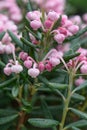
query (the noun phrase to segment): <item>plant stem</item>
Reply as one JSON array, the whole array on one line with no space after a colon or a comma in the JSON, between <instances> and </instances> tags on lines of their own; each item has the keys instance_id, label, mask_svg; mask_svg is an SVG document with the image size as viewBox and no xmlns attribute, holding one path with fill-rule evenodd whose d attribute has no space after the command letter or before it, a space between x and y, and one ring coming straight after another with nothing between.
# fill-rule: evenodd
<instances>
[{"instance_id":1,"label":"plant stem","mask_svg":"<svg viewBox=\"0 0 87 130\"><path fill-rule=\"evenodd\" d=\"M63 130L66 118L68 110L68 107L70 102L72 89L73 83L74 74L73 73L73 69L69 74L69 81L68 92L67 97L64 103L64 106L62 120L61 121L59 130Z\"/></svg>"},{"instance_id":2,"label":"plant stem","mask_svg":"<svg viewBox=\"0 0 87 130\"><path fill-rule=\"evenodd\" d=\"M26 112L22 111L20 113L19 121L17 127L17 129L15 130L21 130L22 125L24 124L25 117L25 113Z\"/></svg>"},{"instance_id":3,"label":"plant stem","mask_svg":"<svg viewBox=\"0 0 87 130\"><path fill-rule=\"evenodd\" d=\"M21 130L22 125L24 124L25 118L26 113L22 110L21 110L19 114L18 124L16 130ZM23 86L20 86L19 89L18 102L21 109L22 106L22 101L21 103L22 96Z\"/></svg>"}]
</instances>

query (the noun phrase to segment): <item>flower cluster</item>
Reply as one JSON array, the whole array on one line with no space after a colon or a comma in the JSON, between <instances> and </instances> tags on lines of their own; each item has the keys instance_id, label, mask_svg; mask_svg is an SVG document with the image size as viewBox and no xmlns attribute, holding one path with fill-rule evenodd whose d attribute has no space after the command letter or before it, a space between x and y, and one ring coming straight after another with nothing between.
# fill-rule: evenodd
<instances>
[{"instance_id":1,"label":"flower cluster","mask_svg":"<svg viewBox=\"0 0 87 130\"><path fill-rule=\"evenodd\" d=\"M37 4L47 12L50 12L48 11L53 10L58 13L62 14L64 10L65 6L65 0L53 0L55 1L51 0L44 0L46 1L42 0L30 0L36 2Z\"/></svg>"},{"instance_id":2,"label":"flower cluster","mask_svg":"<svg viewBox=\"0 0 87 130\"><path fill-rule=\"evenodd\" d=\"M63 43L64 40L69 36L71 36L77 33L79 29L79 26L76 25L71 22L66 15L64 15L60 16L60 14L54 11L50 11L50 12L46 14L44 12L44 18L40 11L35 10L35 11L28 12L26 16L29 21L29 23L31 27L34 31L37 31L41 28L42 33L46 34L44 33L50 32L50 36L53 36L53 40L52 38L53 42L54 40L59 44ZM62 57L64 52L61 50L54 49L52 45L51 50L47 50L49 51L44 53L47 55L43 58L42 56L38 62L30 56L25 52L20 52L20 54L19 56L22 61L23 59L24 65L28 70L28 74L33 78L36 78L38 75L44 71L51 71L55 66L59 65L61 61L65 64ZM15 54L15 48L12 44L10 40L11 40L7 33L6 34L3 38L0 44L2 50L0 51L2 55L4 53L11 54L12 52L15 63L12 62L7 64L4 70L5 74L10 75L12 72L19 73L23 70L22 66L17 68L20 68L19 71L15 68L18 66L20 66L18 62L16 62L14 54ZM5 28L5 31L9 28L13 33L17 35L17 29L16 25L7 19L8 20L4 21L6 26L7 27L3 27ZM31 39L32 44L36 44L36 46L39 42L35 37L33 34L29 33L30 41ZM60 19L60 22L55 29L54 27L57 22L59 22ZM42 52L43 54L43 48L41 51L38 47L37 52ZM43 40L43 44L44 46L44 42ZM10 70L10 71L7 70L11 69ZM6 38L4 38L5 36ZM4 32L4 29L3 30ZM6 36L7 34L7 37ZM45 35L44 36L45 38ZM41 47L41 44L40 45Z\"/></svg>"},{"instance_id":3,"label":"flower cluster","mask_svg":"<svg viewBox=\"0 0 87 130\"><path fill-rule=\"evenodd\" d=\"M13 60L9 60L9 63L5 66L4 71L4 73L8 76L13 73L16 73L17 74L21 72L22 70L23 72L23 67L19 64L17 60L14 62Z\"/></svg>"},{"instance_id":4,"label":"flower cluster","mask_svg":"<svg viewBox=\"0 0 87 130\"><path fill-rule=\"evenodd\" d=\"M80 48L76 51L80 53L80 55L73 59L68 62L70 63L67 64L69 68L72 68L72 66L75 70L76 73L78 70L83 74L87 74L87 49L81 48ZM76 78L75 85L78 86L84 82L85 80L86 79L82 79L84 78L80 76L77 80Z\"/></svg>"},{"instance_id":5,"label":"flower cluster","mask_svg":"<svg viewBox=\"0 0 87 130\"><path fill-rule=\"evenodd\" d=\"M61 18L60 26L57 28L53 30L52 30L54 25L55 25L55 21L56 23L59 18L60 20L60 14L55 12L56 11L51 11L46 15L45 13L45 18L44 22L41 22L41 18L42 16L41 12L37 11L32 11L34 12L28 12L27 15L27 19L30 20L30 25L33 29L34 30L39 30L37 29L42 28L45 33L47 30L50 30L52 34L53 32L54 36L54 40L60 44L63 43L63 42L66 38L75 34L79 31L79 26L74 24L72 23L74 22L70 21L66 15L62 15Z\"/></svg>"},{"instance_id":6,"label":"flower cluster","mask_svg":"<svg viewBox=\"0 0 87 130\"><path fill-rule=\"evenodd\" d=\"M17 27L14 23L13 21L9 20L7 16L2 14L0 14L0 33L1 33L8 30L8 29L12 31L16 36L18 32L18 31ZM11 54L12 53L12 49L16 47L11 43L11 39L8 34L7 31L4 36L0 42L0 54L6 53L7 54Z\"/></svg>"},{"instance_id":7,"label":"flower cluster","mask_svg":"<svg viewBox=\"0 0 87 130\"><path fill-rule=\"evenodd\" d=\"M21 22L19 21L23 18L22 17L21 11L16 2L16 0L0 0L0 10L3 11L1 10L6 10L6 13L8 13L9 18L15 22Z\"/></svg>"},{"instance_id":8,"label":"flower cluster","mask_svg":"<svg viewBox=\"0 0 87 130\"><path fill-rule=\"evenodd\" d=\"M60 61L63 55L63 53L61 52L59 52L55 49L51 49L53 50L50 50L46 56L45 56L43 60L37 63L32 57L28 56L29 55L25 52L20 52L19 56L22 61L23 59L24 65L28 70L28 74L33 78L36 78L39 74L46 70L49 71L51 71L53 67L54 67L59 64L60 64Z\"/></svg>"}]
</instances>

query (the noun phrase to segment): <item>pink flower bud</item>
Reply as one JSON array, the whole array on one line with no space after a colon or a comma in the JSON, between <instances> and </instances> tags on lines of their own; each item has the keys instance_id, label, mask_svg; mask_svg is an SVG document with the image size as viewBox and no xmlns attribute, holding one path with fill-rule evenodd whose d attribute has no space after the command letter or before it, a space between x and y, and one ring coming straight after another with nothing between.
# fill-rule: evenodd
<instances>
[{"instance_id":1,"label":"pink flower bud","mask_svg":"<svg viewBox=\"0 0 87 130\"><path fill-rule=\"evenodd\" d=\"M32 68L28 70L28 76L29 74L32 78L36 78L40 73L39 69L35 68Z\"/></svg>"},{"instance_id":2,"label":"pink flower bud","mask_svg":"<svg viewBox=\"0 0 87 130\"><path fill-rule=\"evenodd\" d=\"M0 54L3 54L5 51L5 45L3 45L0 41Z\"/></svg>"},{"instance_id":3,"label":"pink flower bud","mask_svg":"<svg viewBox=\"0 0 87 130\"><path fill-rule=\"evenodd\" d=\"M19 13L15 12L17 13L12 13L10 17L11 17L12 20L18 23L19 22L22 20L22 16L21 13Z\"/></svg>"},{"instance_id":4,"label":"pink flower bud","mask_svg":"<svg viewBox=\"0 0 87 130\"><path fill-rule=\"evenodd\" d=\"M62 17L61 24L64 25L68 19L67 15L62 15Z\"/></svg>"},{"instance_id":5,"label":"pink flower bud","mask_svg":"<svg viewBox=\"0 0 87 130\"><path fill-rule=\"evenodd\" d=\"M2 43L6 44L10 42L11 42L11 38L9 36L7 32L2 39Z\"/></svg>"},{"instance_id":6,"label":"pink flower bud","mask_svg":"<svg viewBox=\"0 0 87 130\"><path fill-rule=\"evenodd\" d=\"M77 24L81 24L82 20L81 22L81 17L78 15L76 15L70 18L70 19L73 23Z\"/></svg>"},{"instance_id":7,"label":"pink flower bud","mask_svg":"<svg viewBox=\"0 0 87 130\"><path fill-rule=\"evenodd\" d=\"M67 37L70 36L74 35L69 31L67 29Z\"/></svg>"},{"instance_id":8,"label":"pink flower bud","mask_svg":"<svg viewBox=\"0 0 87 130\"><path fill-rule=\"evenodd\" d=\"M70 50L70 43L67 43L63 45L63 52L66 52Z\"/></svg>"},{"instance_id":9,"label":"pink flower bud","mask_svg":"<svg viewBox=\"0 0 87 130\"><path fill-rule=\"evenodd\" d=\"M38 44L38 42L34 36L30 33L29 32L30 40L31 40L33 44Z\"/></svg>"},{"instance_id":10,"label":"pink flower bud","mask_svg":"<svg viewBox=\"0 0 87 130\"><path fill-rule=\"evenodd\" d=\"M28 12L27 14L27 18L32 21L33 20L39 20L40 18L40 12L38 11L34 11L32 12Z\"/></svg>"},{"instance_id":11,"label":"pink flower bud","mask_svg":"<svg viewBox=\"0 0 87 130\"><path fill-rule=\"evenodd\" d=\"M66 28L60 27L59 26L58 30L60 33L65 35L66 36L67 35L67 31Z\"/></svg>"},{"instance_id":12,"label":"pink flower bud","mask_svg":"<svg viewBox=\"0 0 87 130\"><path fill-rule=\"evenodd\" d=\"M22 70L23 72L23 67L22 66L18 64L19 65L14 65L11 67L11 71L17 74L21 72Z\"/></svg>"},{"instance_id":13,"label":"pink flower bud","mask_svg":"<svg viewBox=\"0 0 87 130\"><path fill-rule=\"evenodd\" d=\"M45 28L47 29L51 28L53 22L49 20L46 20L44 24Z\"/></svg>"},{"instance_id":14,"label":"pink flower bud","mask_svg":"<svg viewBox=\"0 0 87 130\"><path fill-rule=\"evenodd\" d=\"M87 49L81 48L79 48L78 51L80 54L80 55L85 56L87 56Z\"/></svg>"},{"instance_id":15,"label":"pink flower bud","mask_svg":"<svg viewBox=\"0 0 87 130\"><path fill-rule=\"evenodd\" d=\"M75 85L78 86L84 83L85 81L86 80L81 77L78 77L80 78L75 80Z\"/></svg>"},{"instance_id":16,"label":"pink flower bud","mask_svg":"<svg viewBox=\"0 0 87 130\"><path fill-rule=\"evenodd\" d=\"M66 28L68 28L68 27L73 25L73 24L70 20L66 20L63 26Z\"/></svg>"},{"instance_id":17,"label":"pink flower bud","mask_svg":"<svg viewBox=\"0 0 87 130\"><path fill-rule=\"evenodd\" d=\"M87 14L86 12L83 16L83 19L86 23L87 21Z\"/></svg>"},{"instance_id":18,"label":"pink flower bud","mask_svg":"<svg viewBox=\"0 0 87 130\"><path fill-rule=\"evenodd\" d=\"M58 51L57 54L57 58L63 57L63 52L62 51Z\"/></svg>"},{"instance_id":19,"label":"pink flower bud","mask_svg":"<svg viewBox=\"0 0 87 130\"><path fill-rule=\"evenodd\" d=\"M8 76L12 73L11 68L12 67L5 67L4 69L4 73Z\"/></svg>"},{"instance_id":20,"label":"pink flower bud","mask_svg":"<svg viewBox=\"0 0 87 130\"><path fill-rule=\"evenodd\" d=\"M27 53L22 51L21 53L20 51L19 58L22 59L24 61L27 59L28 55Z\"/></svg>"},{"instance_id":21,"label":"pink flower bud","mask_svg":"<svg viewBox=\"0 0 87 130\"><path fill-rule=\"evenodd\" d=\"M82 65L80 69L82 74L87 74L87 63L86 63Z\"/></svg>"},{"instance_id":22,"label":"pink flower bud","mask_svg":"<svg viewBox=\"0 0 87 130\"><path fill-rule=\"evenodd\" d=\"M64 39L65 41L65 36L62 34L56 34L54 37L55 41L59 43L63 43Z\"/></svg>"},{"instance_id":23,"label":"pink flower bud","mask_svg":"<svg viewBox=\"0 0 87 130\"><path fill-rule=\"evenodd\" d=\"M6 23L8 21L8 17L7 16L0 13L0 18L2 22ZM1 7L1 6L0 5L0 7Z\"/></svg>"},{"instance_id":24,"label":"pink flower bud","mask_svg":"<svg viewBox=\"0 0 87 130\"><path fill-rule=\"evenodd\" d=\"M30 26L35 30L39 29L41 26L41 22L36 20L34 20L30 22Z\"/></svg>"},{"instance_id":25,"label":"pink flower bud","mask_svg":"<svg viewBox=\"0 0 87 130\"><path fill-rule=\"evenodd\" d=\"M71 25L73 26L69 26L68 29L71 33L76 34L79 30L79 26L75 25Z\"/></svg>"},{"instance_id":26,"label":"pink flower bud","mask_svg":"<svg viewBox=\"0 0 87 130\"><path fill-rule=\"evenodd\" d=\"M25 60L24 62L24 66L29 69L30 68L32 67L32 61L30 60Z\"/></svg>"},{"instance_id":27,"label":"pink flower bud","mask_svg":"<svg viewBox=\"0 0 87 130\"><path fill-rule=\"evenodd\" d=\"M60 64L60 60L58 58L52 57L53 58L49 58L51 59L49 60L52 65L52 66L56 66L56 65Z\"/></svg>"},{"instance_id":28,"label":"pink flower bud","mask_svg":"<svg viewBox=\"0 0 87 130\"><path fill-rule=\"evenodd\" d=\"M30 32L29 34L31 41L35 41L36 39Z\"/></svg>"},{"instance_id":29,"label":"pink flower bud","mask_svg":"<svg viewBox=\"0 0 87 130\"><path fill-rule=\"evenodd\" d=\"M44 71L45 67L44 63L42 62L40 62L38 66L38 67L41 72Z\"/></svg>"},{"instance_id":30,"label":"pink flower bud","mask_svg":"<svg viewBox=\"0 0 87 130\"><path fill-rule=\"evenodd\" d=\"M6 45L5 48L5 53L7 54L11 54L15 49L14 45L10 43L11 44Z\"/></svg>"},{"instance_id":31,"label":"pink flower bud","mask_svg":"<svg viewBox=\"0 0 87 130\"><path fill-rule=\"evenodd\" d=\"M54 21L58 20L59 16L58 13L57 13L54 11L50 11L48 14L48 19L52 20L50 21Z\"/></svg>"},{"instance_id":32,"label":"pink flower bud","mask_svg":"<svg viewBox=\"0 0 87 130\"><path fill-rule=\"evenodd\" d=\"M50 72L52 70L52 66L50 62L49 62L47 64L46 62L45 68L48 69L46 70Z\"/></svg>"}]
</instances>

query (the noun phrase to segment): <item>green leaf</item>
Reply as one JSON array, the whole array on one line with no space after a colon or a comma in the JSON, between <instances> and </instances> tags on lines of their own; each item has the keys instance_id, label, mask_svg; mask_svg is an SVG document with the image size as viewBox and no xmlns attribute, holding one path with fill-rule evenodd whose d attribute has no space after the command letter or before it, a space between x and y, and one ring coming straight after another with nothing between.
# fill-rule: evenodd
<instances>
[{"instance_id":1,"label":"green leaf","mask_svg":"<svg viewBox=\"0 0 87 130\"><path fill-rule=\"evenodd\" d=\"M54 83L48 81L45 77L41 76L38 77L40 81L41 81L49 87L49 88L54 89L61 89L59 90L64 89L65 89L69 86L66 84Z\"/></svg>"},{"instance_id":2,"label":"green leaf","mask_svg":"<svg viewBox=\"0 0 87 130\"><path fill-rule=\"evenodd\" d=\"M23 49L23 44L12 31L8 30L8 32L10 36L11 37L13 42L19 46L19 47Z\"/></svg>"},{"instance_id":3,"label":"green leaf","mask_svg":"<svg viewBox=\"0 0 87 130\"><path fill-rule=\"evenodd\" d=\"M51 113L47 104L43 98L44 97L39 98L41 99L41 107L43 111L43 113L46 118L53 119L53 117ZM56 127L53 127L53 130L57 130Z\"/></svg>"},{"instance_id":4,"label":"green leaf","mask_svg":"<svg viewBox=\"0 0 87 130\"><path fill-rule=\"evenodd\" d=\"M14 77L10 79L6 81L5 81L2 83L0 83L0 89L4 88L5 87L14 82L17 78L18 77Z\"/></svg>"},{"instance_id":5,"label":"green leaf","mask_svg":"<svg viewBox=\"0 0 87 130\"><path fill-rule=\"evenodd\" d=\"M53 127L58 125L59 123L59 122L55 120L47 119L36 118L32 118L28 120L29 123L36 127L43 128L48 128L52 127L53 129Z\"/></svg>"},{"instance_id":6,"label":"green leaf","mask_svg":"<svg viewBox=\"0 0 87 130\"><path fill-rule=\"evenodd\" d=\"M72 130L81 130L79 128L73 127L72 126Z\"/></svg>"},{"instance_id":7,"label":"green leaf","mask_svg":"<svg viewBox=\"0 0 87 130\"><path fill-rule=\"evenodd\" d=\"M58 19L54 24L53 28L51 29L53 30L59 27L61 23L62 18L61 15L59 19L58 17Z\"/></svg>"},{"instance_id":8,"label":"green leaf","mask_svg":"<svg viewBox=\"0 0 87 130\"><path fill-rule=\"evenodd\" d=\"M41 98L41 107L43 111L43 113L46 118L53 119L52 115L49 109L47 104L43 98L41 96L40 100Z\"/></svg>"},{"instance_id":9,"label":"green leaf","mask_svg":"<svg viewBox=\"0 0 87 130\"><path fill-rule=\"evenodd\" d=\"M8 130L9 128L12 124L10 123L6 123L8 124L3 125L5 124L1 125L0 126L0 130Z\"/></svg>"},{"instance_id":10,"label":"green leaf","mask_svg":"<svg viewBox=\"0 0 87 130\"><path fill-rule=\"evenodd\" d=\"M49 82L48 84L49 86L50 87L54 89L61 89L59 90L65 89L69 86L66 84L54 83Z\"/></svg>"},{"instance_id":11,"label":"green leaf","mask_svg":"<svg viewBox=\"0 0 87 130\"><path fill-rule=\"evenodd\" d=\"M22 99L22 104L23 104L21 109L27 113L30 113L32 110L32 106L30 102L24 99Z\"/></svg>"},{"instance_id":12,"label":"green leaf","mask_svg":"<svg viewBox=\"0 0 87 130\"><path fill-rule=\"evenodd\" d=\"M38 75L39 80L45 84L48 85L49 83L49 81L44 77L40 75L39 77Z\"/></svg>"},{"instance_id":13,"label":"green leaf","mask_svg":"<svg viewBox=\"0 0 87 130\"><path fill-rule=\"evenodd\" d=\"M32 7L31 2L32 1L28 0L27 7L27 12L32 11Z\"/></svg>"},{"instance_id":14,"label":"green leaf","mask_svg":"<svg viewBox=\"0 0 87 130\"><path fill-rule=\"evenodd\" d=\"M38 91L43 92L47 92L51 93L52 92L50 88L46 88L44 85L44 87L40 87L39 86Z\"/></svg>"},{"instance_id":15,"label":"green leaf","mask_svg":"<svg viewBox=\"0 0 87 130\"><path fill-rule=\"evenodd\" d=\"M87 87L87 81L84 82L84 83L77 87L73 90L73 93L82 89Z\"/></svg>"},{"instance_id":16,"label":"green leaf","mask_svg":"<svg viewBox=\"0 0 87 130\"><path fill-rule=\"evenodd\" d=\"M3 117L0 118L0 125L2 125L8 123L12 121L18 117L18 114L15 114L15 115Z\"/></svg>"},{"instance_id":17,"label":"green leaf","mask_svg":"<svg viewBox=\"0 0 87 130\"><path fill-rule=\"evenodd\" d=\"M79 94L75 93L72 95L73 100L74 99L75 99L83 101L85 100L85 97Z\"/></svg>"},{"instance_id":18,"label":"green leaf","mask_svg":"<svg viewBox=\"0 0 87 130\"><path fill-rule=\"evenodd\" d=\"M79 110L72 108L68 108L77 115L82 118L87 119L87 114L83 112L82 112Z\"/></svg>"},{"instance_id":19,"label":"green leaf","mask_svg":"<svg viewBox=\"0 0 87 130\"><path fill-rule=\"evenodd\" d=\"M69 128L76 127L82 127L87 126L87 120L79 120L79 121L72 123L68 125L63 129L66 130Z\"/></svg>"},{"instance_id":20,"label":"green leaf","mask_svg":"<svg viewBox=\"0 0 87 130\"><path fill-rule=\"evenodd\" d=\"M68 55L64 55L64 57L63 57L65 61L69 61L69 60L74 58L80 55L80 53L75 53Z\"/></svg>"},{"instance_id":21,"label":"green leaf","mask_svg":"<svg viewBox=\"0 0 87 130\"><path fill-rule=\"evenodd\" d=\"M22 36L21 41L29 47L29 46L35 49L36 49L37 46L30 42L24 38Z\"/></svg>"},{"instance_id":22,"label":"green leaf","mask_svg":"<svg viewBox=\"0 0 87 130\"><path fill-rule=\"evenodd\" d=\"M1 60L0 63L0 67L5 67L5 65Z\"/></svg>"},{"instance_id":23,"label":"green leaf","mask_svg":"<svg viewBox=\"0 0 87 130\"><path fill-rule=\"evenodd\" d=\"M36 36L34 37L38 40L41 40L40 37L31 30L29 30L31 29L25 26L26 30L30 32L33 36Z\"/></svg>"},{"instance_id":24,"label":"green leaf","mask_svg":"<svg viewBox=\"0 0 87 130\"><path fill-rule=\"evenodd\" d=\"M12 93L13 97L17 97L19 90L18 86L14 86L12 89Z\"/></svg>"},{"instance_id":25,"label":"green leaf","mask_svg":"<svg viewBox=\"0 0 87 130\"><path fill-rule=\"evenodd\" d=\"M30 102L24 99L22 99L22 102L24 106L31 107L31 106Z\"/></svg>"},{"instance_id":26,"label":"green leaf","mask_svg":"<svg viewBox=\"0 0 87 130\"><path fill-rule=\"evenodd\" d=\"M5 34L5 32L1 32L3 33L0 33L0 41L1 41Z\"/></svg>"},{"instance_id":27,"label":"green leaf","mask_svg":"<svg viewBox=\"0 0 87 130\"><path fill-rule=\"evenodd\" d=\"M19 113L15 110L11 109L0 109L0 116L8 116L9 114L9 116L14 114L18 114Z\"/></svg>"}]
</instances>

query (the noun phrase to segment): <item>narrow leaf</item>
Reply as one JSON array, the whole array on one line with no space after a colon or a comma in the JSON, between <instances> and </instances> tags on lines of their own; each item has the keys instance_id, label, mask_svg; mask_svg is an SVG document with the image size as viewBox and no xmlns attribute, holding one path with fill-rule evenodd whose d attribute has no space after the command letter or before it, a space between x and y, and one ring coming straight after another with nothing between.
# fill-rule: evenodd
<instances>
[{"instance_id":1,"label":"narrow leaf","mask_svg":"<svg viewBox=\"0 0 87 130\"><path fill-rule=\"evenodd\" d=\"M11 37L13 42L19 46L19 47L23 49L23 44L22 43L12 31L8 30L8 32L10 36Z\"/></svg>"},{"instance_id":2,"label":"narrow leaf","mask_svg":"<svg viewBox=\"0 0 87 130\"><path fill-rule=\"evenodd\" d=\"M0 33L0 41L1 41L5 34L5 32L1 32L3 33Z\"/></svg>"},{"instance_id":3,"label":"narrow leaf","mask_svg":"<svg viewBox=\"0 0 87 130\"><path fill-rule=\"evenodd\" d=\"M59 90L64 89L65 89L69 86L66 84L54 83L49 82L48 86L49 84L49 88L50 87L54 89L61 89Z\"/></svg>"},{"instance_id":4,"label":"narrow leaf","mask_svg":"<svg viewBox=\"0 0 87 130\"><path fill-rule=\"evenodd\" d=\"M19 116L17 115L19 114L14 114L16 115L8 116L0 118L0 125L2 125L8 123L12 121Z\"/></svg>"},{"instance_id":5,"label":"narrow leaf","mask_svg":"<svg viewBox=\"0 0 87 130\"><path fill-rule=\"evenodd\" d=\"M19 113L15 110L9 109L0 109L0 116L6 116L10 115L8 116Z\"/></svg>"},{"instance_id":6,"label":"narrow leaf","mask_svg":"<svg viewBox=\"0 0 87 130\"><path fill-rule=\"evenodd\" d=\"M14 77L10 79L6 81L5 81L2 83L0 83L0 89L1 89L10 84L14 82L12 81L14 81L18 78L16 77Z\"/></svg>"},{"instance_id":7,"label":"narrow leaf","mask_svg":"<svg viewBox=\"0 0 87 130\"><path fill-rule=\"evenodd\" d=\"M1 60L0 63L0 67L5 67L5 65Z\"/></svg>"},{"instance_id":8,"label":"narrow leaf","mask_svg":"<svg viewBox=\"0 0 87 130\"><path fill-rule=\"evenodd\" d=\"M32 1L28 0L27 6L27 10L30 11L32 11L32 7L31 2Z\"/></svg>"},{"instance_id":9,"label":"narrow leaf","mask_svg":"<svg viewBox=\"0 0 87 130\"><path fill-rule=\"evenodd\" d=\"M54 30L60 26L62 17L60 16L56 22L55 22L53 27L52 30Z\"/></svg>"},{"instance_id":10,"label":"narrow leaf","mask_svg":"<svg viewBox=\"0 0 87 130\"><path fill-rule=\"evenodd\" d=\"M73 126L76 127L82 127L87 126L87 120L79 120L79 121L72 123L68 125L63 129L66 130L69 128L72 128Z\"/></svg>"},{"instance_id":11,"label":"narrow leaf","mask_svg":"<svg viewBox=\"0 0 87 130\"><path fill-rule=\"evenodd\" d=\"M39 77L38 75L39 80L45 84L48 85L49 83L49 81L44 77L40 75Z\"/></svg>"},{"instance_id":12,"label":"narrow leaf","mask_svg":"<svg viewBox=\"0 0 87 130\"><path fill-rule=\"evenodd\" d=\"M14 86L12 89L12 93L13 97L17 97L19 90L18 86Z\"/></svg>"},{"instance_id":13,"label":"narrow leaf","mask_svg":"<svg viewBox=\"0 0 87 130\"><path fill-rule=\"evenodd\" d=\"M54 83L48 81L45 77L41 76L39 76L40 81L41 81L49 87L49 88L54 89L66 89L68 85L66 84Z\"/></svg>"},{"instance_id":14,"label":"narrow leaf","mask_svg":"<svg viewBox=\"0 0 87 130\"><path fill-rule=\"evenodd\" d=\"M47 104L43 98L41 98L41 107L43 111L43 113L46 118L53 119L51 112L50 112Z\"/></svg>"},{"instance_id":15,"label":"narrow leaf","mask_svg":"<svg viewBox=\"0 0 87 130\"><path fill-rule=\"evenodd\" d=\"M27 27L25 25L26 30L30 32L33 36L35 36L37 40L41 40L40 37Z\"/></svg>"},{"instance_id":16,"label":"narrow leaf","mask_svg":"<svg viewBox=\"0 0 87 130\"><path fill-rule=\"evenodd\" d=\"M28 120L29 123L36 127L43 128L48 128L52 127L53 129L53 127L58 125L59 123L59 122L55 120L47 119L36 118L32 118Z\"/></svg>"},{"instance_id":17,"label":"narrow leaf","mask_svg":"<svg viewBox=\"0 0 87 130\"><path fill-rule=\"evenodd\" d=\"M84 82L84 83L77 87L73 90L73 93L82 89L87 87L87 81Z\"/></svg>"},{"instance_id":18,"label":"narrow leaf","mask_svg":"<svg viewBox=\"0 0 87 130\"><path fill-rule=\"evenodd\" d=\"M21 41L29 47L29 46L35 49L37 46L30 42L24 38L22 36Z\"/></svg>"},{"instance_id":19,"label":"narrow leaf","mask_svg":"<svg viewBox=\"0 0 87 130\"><path fill-rule=\"evenodd\" d=\"M85 97L79 94L75 93L72 95L73 100L74 99L75 99L83 101L85 100Z\"/></svg>"},{"instance_id":20,"label":"narrow leaf","mask_svg":"<svg viewBox=\"0 0 87 130\"><path fill-rule=\"evenodd\" d=\"M79 128L73 127L72 126L72 130L81 130Z\"/></svg>"},{"instance_id":21,"label":"narrow leaf","mask_svg":"<svg viewBox=\"0 0 87 130\"><path fill-rule=\"evenodd\" d=\"M70 108L70 110L80 117L86 119L87 119L87 114L83 112L82 112L79 110L72 108Z\"/></svg>"},{"instance_id":22,"label":"narrow leaf","mask_svg":"<svg viewBox=\"0 0 87 130\"><path fill-rule=\"evenodd\" d=\"M74 53L63 57L65 61L69 61L69 60L74 58L80 55L80 53Z\"/></svg>"}]
</instances>

